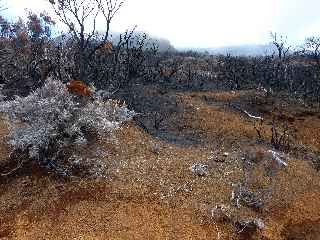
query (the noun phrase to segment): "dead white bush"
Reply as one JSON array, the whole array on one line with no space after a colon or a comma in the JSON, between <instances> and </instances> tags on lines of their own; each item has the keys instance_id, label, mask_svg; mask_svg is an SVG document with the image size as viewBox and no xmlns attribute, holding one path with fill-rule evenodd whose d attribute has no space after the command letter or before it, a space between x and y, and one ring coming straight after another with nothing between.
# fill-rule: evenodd
<instances>
[{"instance_id":1,"label":"dead white bush","mask_svg":"<svg viewBox=\"0 0 320 240\"><path fill-rule=\"evenodd\" d=\"M1 102L0 107L0 112L5 113L9 124L10 132L8 138L8 143L12 146L13 152L27 155L27 161L37 161L40 165L48 167L55 170L60 173L68 174L69 165L64 161L78 148L84 148L89 144L103 136L110 134L124 122L128 121L134 116L134 112L129 110L125 105L113 100L109 100L103 101L100 96L85 97L77 96L69 93L67 88L62 82L52 79L48 79L44 85L26 97L17 97L12 101Z\"/></svg>"}]
</instances>

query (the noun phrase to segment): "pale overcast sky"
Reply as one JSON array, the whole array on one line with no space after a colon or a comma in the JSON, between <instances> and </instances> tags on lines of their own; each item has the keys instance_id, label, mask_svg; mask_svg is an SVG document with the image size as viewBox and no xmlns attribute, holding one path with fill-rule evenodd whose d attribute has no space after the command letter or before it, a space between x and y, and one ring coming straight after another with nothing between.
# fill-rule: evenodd
<instances>
[{"instance_id":1,"label":"pale overcast sky","mask_svg":"<svg viewBox=\"0 0 320 240\"><path fill-rule=\"evenodd\" d=\"M128 28L138 25L138 30L143 30L153 35L166 38L176 47L211 47L257 43L265 43L269 41L269 35L270 31L274 31L282 33L288 36L288 39L294 42L299 42L303 41L305 37L312 35L320 35L320 0L199 0L195 1L189 0L127 0L112 23L112 27L114 31L123 31ZM45 4L46 0L8 0L9 11L11 16L24 14L24 8L33 9L40 12L43 9L49 11L51 6ZM101 23L100 28L104 27Z\"/></svg>"}]
</instances>

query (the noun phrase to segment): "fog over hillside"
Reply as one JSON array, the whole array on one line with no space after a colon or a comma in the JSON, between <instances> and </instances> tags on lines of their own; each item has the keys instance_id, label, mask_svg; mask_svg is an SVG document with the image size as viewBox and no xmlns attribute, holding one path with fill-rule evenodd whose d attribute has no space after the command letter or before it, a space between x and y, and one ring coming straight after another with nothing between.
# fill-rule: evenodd
<instances>
[{"instance_id":1,"label":"fog over hillside","mask_svg":"<svg viewBox=\"0 0 320 240\"><path fill-rule=\"evenodd\" d=\"M152 44L156 44L158 47L158 51L162 52L171 51L169 52L176 51L175 47L172 45L168 39L163 38L150 35L150 34L139 31L137 31L133 33L133 36L143 36L143 34L146 34L146 47L150 47ZM122 35L125 33L113 32L110 36L112 43L115 45L119 42L120 36L121 33ZM54 38L56 42L60 42L62 39L62 35L59 35ZM71 34L69 37L69 34L64 35L64 38L67 39L71 38ZM100 34L100 37L97 38L103 38L103 34Z\"/></svg>"},{"instance_id":2,"label":"fog over hillside","mask_svg":"<svg viewBox=\"0 0 320 240\"><path fill-rule=\"evenodd\" d=\"M245 45L240 45L228 46L212 48L178 48L178 50L183 51L191 50L193 51L202 52L206 52L213 55L221 55L219 54L225 55L229 54L233 56L264 56L269 55L276 51L276 49L273 44L243 44Z\"/></svg>"},{"instance_id":3,"label":"fog over hillside","mask_svg":"<svg viewBox=\"0 0 320 240\"><path fill-rule=\"evenodd\" d=\"M151 34L143 32L144 31L136 31L132 34L134 34L134 36L142 36L145 34L146 34L147 44L148 45L153 44L153 43L157 45L160 52L171 51L175 51L175 47L171 44L170 40L160 37L154 36ZM112 42L116 44L119 40L120 33L119 32L115 32L113 33L112 34Z\"/></svg>"}]
</instances>

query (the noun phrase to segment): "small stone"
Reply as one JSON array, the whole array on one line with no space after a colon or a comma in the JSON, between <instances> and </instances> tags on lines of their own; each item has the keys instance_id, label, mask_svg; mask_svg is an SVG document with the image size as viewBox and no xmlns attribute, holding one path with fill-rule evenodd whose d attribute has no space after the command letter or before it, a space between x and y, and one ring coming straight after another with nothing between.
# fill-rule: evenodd
<instances>
[{"instance_id":1,"label":"small stone","mask_svg":"<svg viewBox=\"0 0 320 240\"><path fill-rule=\"evenodd\" d=\"M239 229L239 232L254 232L258 230L258 229L261 230L265 229L266 227L262 219L258 218L253 219L243 220L242 220L235 222L236 227Z\"/></svg>"},{"instance_id":2,"label":"small stone","mask_svg":"<svg viewBox=\"0 0 320 240\"><path fill-rule=\"evenodd\" d=\"M158 144L154 144L151 148L151 152L153 152L155 154L159 154L161 149L160 145Z\"/></svg>"},{"instance_id":3,"label":"small stone","mask_svg":"<svg viewBox=\"0 0 320 240\"><path fill-rule=\"evenodd\" d=\"M261 230L266 228L266 227L262 219L258 218L256 218L253 220L254 224L258 227L257 228Z\"/></svg>"},{"instance_id":4,"label":"small stone","mask_svg":"<svg viewBox=\"0 0 320 240\"><path fill-rule=\"evenodd\" d=\"M191 171L199 176L204 176L208 174L208 165L203 164L199 163L194 163L196 164L193 164L190 168Z\"/></svg>"},{"instance_id":5,"label":"small stone","mask_svg":"<svg viewBox=\"0 0 320 240\"><path fill-rule=\"evenodd\" d=\"M238 208L243 204L248 207L254 208L258 209L263 207L264 203L263 200L258 197L257 194L243 187L239 184L233 184L234 189L232 193L231 200Z\"/></svg>"},{"instance_id":6,"label":"small stone","mask_svg":"<svg viewBox=\"0 0 320 240\"><path fill-rule=\"evenodd\" d=\"M224 157L228 157L229 155L229 153L228 152L224 152L223 155Z\"/></svg>"},{"instance_id":7,"label":"small stone","mask_svg":"<svg viewBox=\"0 0 320 240\"><path fill-rule=\"evenodd\" d=\"M232 219L233 217L230 208L224 205L216 205L210 212L211 218L217 221L222 222L230 222Z\"/></svg>"}]
</instances>

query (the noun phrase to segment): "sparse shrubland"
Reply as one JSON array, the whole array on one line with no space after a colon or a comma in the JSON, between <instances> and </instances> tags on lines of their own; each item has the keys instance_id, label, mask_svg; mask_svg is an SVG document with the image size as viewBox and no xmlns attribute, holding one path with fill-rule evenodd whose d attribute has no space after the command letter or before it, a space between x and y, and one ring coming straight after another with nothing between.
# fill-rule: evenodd
<instances>
[{"instance_id":1,"label":"sparse shrubland","mask_svg":"<svg viewBox=\"0 0 320 240\"><path fill-rule=\"evenodd\" d=\"M0 237L32 239L61 239L82 237L88 239L236 239L262 239L275 240L300 237L293 229L302 229L303 236L319 236L320 159L319 155L320 145L320 88L319 39L315 37L308 38L301 49L294 52L281 35L270 34L275 53L265 56L208 55L190 51L180 52L171 48L167 41L162 47L150 40L148 35L133 28L115 37L111 35L110 26L124 2L113 0L48 0L56 15L29 13L27 18L11 22L0 16L0 112L2 118L0 122L0 182ZM58 36L52 34L58 21L66 27L68 31ZM104 21L105 29L102 33L96 29L97 21Z\"/></svg>"},{"instance_id":2,"label":"sparse shrubland","mask_svg":"<svg viewBox=\"0 0 320 240\"><path fill-rule=\"evenodd\" d=\"M266 96L275 95L287 96L307 104L319 104L319 65L316 38L308 38L302 49L295 52L289 51L286 41L276 35L272 35L272 43L278 52L268 56L247 57L226 55L214 56L191 52L163 51L159 52L156 44L148 39L148 35L141 33L135 33L135 28L127 31L115 39L111 39L109 26L114 16L120 8L122 4L108 5L106 1L99 3L95 3L93 10L88 9L80 16L75 16L71 7L72 1L61 1L61 3L52 2L59 20L66 25L70 32L53 38L51 33L56 23L51 16L44 14L37 15L31 12L26 23L21 19L13 24L2 17L0 22L1 28L1 38L0 47L1 53L0 62L1 66L0 79L8 96L17 95L25 95L42 85L45 79L50 76L65 82L75 79L80 79L87 83L93 83L100 89L107 89L112 92L121 89L129 89L134 84L157 84L166 89L191 90L236 90L259 89L264 91ZM105 20L108 25L104 34L88 27L91 20L86 17L91 10L95 12L98 16L109 13L110 17ZM74 19L64 19L63 12L70 14ZM76 21L77 17L83 19L86 24L82 26L81 21Z\"/></svg>"}]
</instances>

